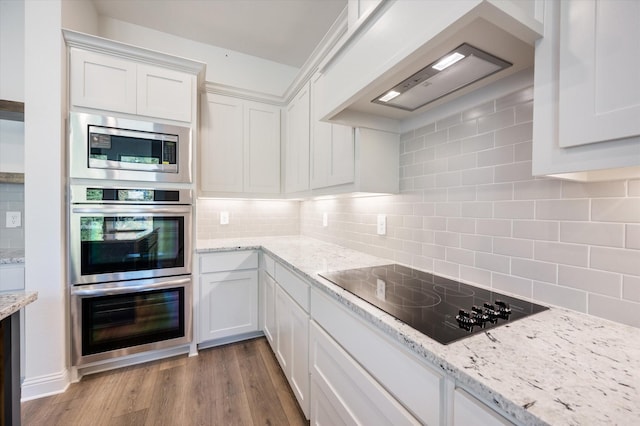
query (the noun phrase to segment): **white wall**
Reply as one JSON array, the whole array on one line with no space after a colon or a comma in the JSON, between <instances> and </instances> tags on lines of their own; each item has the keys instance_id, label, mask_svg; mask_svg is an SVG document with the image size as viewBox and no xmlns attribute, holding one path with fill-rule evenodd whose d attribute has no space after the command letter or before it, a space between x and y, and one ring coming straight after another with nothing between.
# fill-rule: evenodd
<instances>
[{"instance_id":1,"label":"white wall","mask_svg":"<svg viewBox=\"0 0 640 426\"><path fill-rule=\"evenodd\" d=\"M66 233L64 207L64 187L65 175L63 151L64 143L64 118L66 114L65 91L66 70L64 58L64 45L61 32L62 0L25 0L25 212L25 259L25 290L38 292L38 300L26 307L25 343L26 347L25 379L22 388L22 399L62 392L69 384L67 368L68 327L65 309L65 256L64 237Z\"/></svg>"},{"instance_id":2,"label":"white wall","mask_svg":"<svg viewBox=\"0 0 640 426\"><path fill-rule=\"evenodd\" d=\"M253 91L265 94L282 96L300 70L296 68L226 49L193 41L125 22L109 18L101 17L99 23L99 36L134 45L202 62L207 63L206 81Z\"/></svg>"},{"instance_id":3,"label":"white wall","mask_svg":"<svg viewBox=\"0 0 640 426\"><path fill-rule=\"evenodd\" d=\"M92 1L64 0L62 2L63 7L62 26L65 28L80 32L94 35L98 35L99 23L98 15Z\"/></svg>"}]
</instances>

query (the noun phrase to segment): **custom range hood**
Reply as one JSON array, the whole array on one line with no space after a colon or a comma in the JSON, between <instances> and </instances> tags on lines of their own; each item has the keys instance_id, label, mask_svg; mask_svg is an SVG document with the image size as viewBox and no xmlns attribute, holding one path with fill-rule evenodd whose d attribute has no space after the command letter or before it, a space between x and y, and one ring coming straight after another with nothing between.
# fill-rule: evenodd
<instances>
[{"instance_id":1,"label":"custom range hood","mask_svg":"<svg viewBox=\"0 0 640 426\"><path fill-rule=\"evenodd\" d=\"M538 1L517 2L492 0L428 1L395 0L383 2L362 22L361 26L348 34L343 44L337 47L331 58L321 65L322 85L316 92L322 94L317 111L320 118L332 122L398 133L414 119L419 122L422 116L433 109L506 77L530 75L533 64L535 42L543 34L543 24L537 19Z\"/></svg>"},{"instance_id":2,"label":"custom range hood","mask_svg":"<svg viewBox=\"0 0 640 426\"><path fill-rule=\"evenodd\" d=\"M371 101L375 103L408 111L413 111L513 65L486 52L464 43L438 60L428 65Z\"/></svg>"}]
</instances>

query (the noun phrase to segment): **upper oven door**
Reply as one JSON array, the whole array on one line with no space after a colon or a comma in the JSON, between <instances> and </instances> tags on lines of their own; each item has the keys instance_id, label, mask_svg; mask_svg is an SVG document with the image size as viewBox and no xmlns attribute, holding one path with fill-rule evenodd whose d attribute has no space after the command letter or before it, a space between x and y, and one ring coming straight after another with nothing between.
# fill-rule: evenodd
<instances>
[{"instance_id":1,"label":"upper oven door","mask_svg":"<svg viewBox=\"0 0 640 426\"><path fill-rule=\"evenodd\" d=\"M192 152L191 129L186 127L75 112L71 112L69 118L69 169L71 178L82 178L179 183L192 183L191 160Z\"/></svg>"},{"instance_id":2,"label":"upper oven door","mask_svg":"<svg viewBox=\"0 0 640 426\"><path fill-rule=\"evenodd\" d=\"M70 263L69 274L70 284L77 285L189 274L191 273L191 224L192 206L180 206L160 205L149 206L141 205L71 205L70 213Z\"/></svg>"}]
</instances>

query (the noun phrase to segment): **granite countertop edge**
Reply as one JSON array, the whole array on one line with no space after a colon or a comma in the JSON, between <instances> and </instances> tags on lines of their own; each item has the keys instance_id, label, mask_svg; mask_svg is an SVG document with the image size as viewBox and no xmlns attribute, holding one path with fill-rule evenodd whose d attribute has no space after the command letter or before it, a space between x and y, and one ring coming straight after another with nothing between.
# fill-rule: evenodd
<instances>
[{"instance_id":1,"label":"granite countertop edge","mask_svg":"<svg viewBox=\"0 0 640 426\"><path fill-rule=\"evenodd\" d=\"M12 292L0 293L0 320L2 320L18 311L27 305L35 301L38 296L38 292L30 292L18 291L16 292Z\"/></svg>"},{"instance_id":2,"label":"granite countertop edge","mask_svg":"<svg viewBox=\"0 0 640 426\"><path fill-rule=\"evenodd\" d=\"M14 249L0 248L0 265L24 264L25 260L24 249Z\"/></svg>"},{"instance_id":3,"label":"granite countertop edge","mask_svg":"<svg viewBox=\"0 0 640 426\"><path fill-rule=\"evenodd\" d=\"M553 306L548 310L507 325L446 345L442 345L321 277L317 272L396 263L400 263L308 237L296 236L198 240L196 252L202 253L261 249L304 277L313 285L430 364L454 379L467 390L494 405L496 409L519 424L530 425L603 423L625 424L632 419L640 420L640 390L635 383L640 383L640 330L603 319ZM602 410L604 403L610 411Z\"/></svg>"}]
</instances>

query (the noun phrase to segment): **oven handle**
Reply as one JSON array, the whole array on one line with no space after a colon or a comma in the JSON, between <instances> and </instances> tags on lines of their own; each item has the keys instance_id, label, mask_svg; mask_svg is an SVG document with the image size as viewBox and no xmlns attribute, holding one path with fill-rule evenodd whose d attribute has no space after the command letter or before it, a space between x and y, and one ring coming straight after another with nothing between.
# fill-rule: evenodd
<instances>
[{"instance_id":1,"label":"oven handle","mask_svg":"<svg viewBox=\"0 0 640 426\"><path fill-rule=\"evenodd\" d=\"M96 296L113 295L136 292L183 286L187 284L191 281L191 278L183 278L174 280L130 286L116 286L108 288L84 288L80 289L72 288L71 295L84 297L89 296ZM99 285L102 287L105 285Z\"/></svg>"},{"instance_id":2,"label":"oven handle","mask_svg":"<svg viewBox=\"0 0 640 426\"><path fill-rule=\"evenodd\" d=\"M179 206L181 207L169 206L164 207L156 206L105 206L100 208L92 207L74 207L71 209L72 213L93 214L125 214L145 213L143 214L152 213L170 214L181 213L191 213L191 206Z\"/></svg>"}]
</instances>

